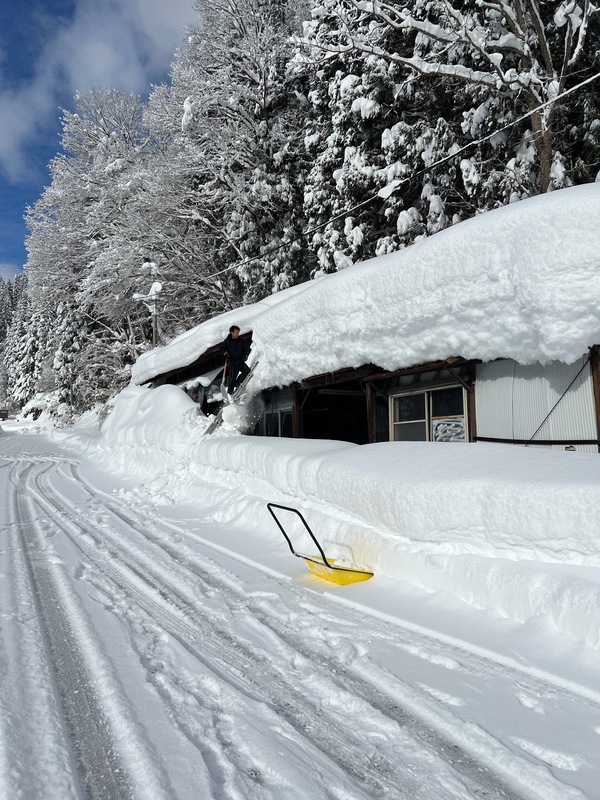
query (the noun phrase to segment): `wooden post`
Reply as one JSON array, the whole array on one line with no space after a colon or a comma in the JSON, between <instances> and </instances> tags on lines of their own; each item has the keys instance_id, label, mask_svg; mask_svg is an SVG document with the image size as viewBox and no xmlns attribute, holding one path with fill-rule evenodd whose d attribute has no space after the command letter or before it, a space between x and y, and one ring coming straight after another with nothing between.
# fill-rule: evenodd
<instances>
[{"instance_id":1,"label":"wooden post","mask_svg":"<svg viewBox=\"0 0 600 800\"><path fill-rule=\"evenodd\" d=\"M467 382L468 382L471 388L467 393L468 431L468 442L477 442L477 436L476 411L475 393L476 366L472 364L468 368Z\"/></svg>"},{"instance_id":2,"label":"wooden post","mask_svg":"<svg viewBox=\"0 0 600 800\"><path fill-rule=\"evenodd\" d=\"M368 443L375 443L376 439L376 428L375 405L375 393L373 387L368 383L365 384L366 398L367 428L368 438Z\"/></svg>"},{"instance_id":3,"label":"wooden post","mask_svg":"<svg viewBox=\"0 0 600 800\"><path fill-rule=\"evenodd\" d=\"M293 389L292 418L292 436L295 438L303 438L302 411L301 410L303 395L298 386L294 386Z\"/></svg>"}]
</instances>

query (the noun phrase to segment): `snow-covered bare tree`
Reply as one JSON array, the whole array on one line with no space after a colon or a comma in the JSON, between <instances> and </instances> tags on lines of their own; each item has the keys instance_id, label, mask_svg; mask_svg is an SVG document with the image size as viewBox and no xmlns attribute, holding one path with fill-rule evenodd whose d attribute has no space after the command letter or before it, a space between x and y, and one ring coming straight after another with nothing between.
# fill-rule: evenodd
<instances>
[{"instance_id":1,"label":"snow-covered bare tree","mask_svg":"<svg viewBox=\"0 0 600 800\"><path fill-rule=\"evenodd\" d=\"M27 215L31 233L27 242L29 255L26 268L29 279L29 294L33 308L55 316L57 331L62 324L59 308L74 306L81 318L86 320L85 330L88 342L96 338L103 350L107 337L114 343L96 394L104 398L106 383L116 390L122 385L127 368L143 346L143 311L133 299L134 291L139 289L139 271L144 261L142 235L136 226L128 225L128 208L132 197L144 190L140 180L140 168L149 146L148 136L141 123L142 107L138 98L111 90L77 96L77 111L64 113L62 143L64 152L50 163L51 184ZM78 385L93 393L99 373L86 355L85 348L79 347L69 354L80 381ZM83 410L75 386L71 385L69 391L77 410ZM57 344L65 357L65 342ZM54 361L54 353L48 353L50 364Z\"/></svg>"},{"instance_id":2,"label":"snow-covered bare tree","mask_svg":"<svg viewBox=\"0 0 600 800\"><path fill-rule=\"evenodd\" d=\"M208 299L208 313L214 313L229 305L256 299L293 283L307 275L305 242L297 237L302 225L301 211L302 153L300 138L301 117L299 104L285 72L290 48L288 40L295 21L296 11L280 0L200 0L195 4L203 23L190 33L188 43L175 60L168 108L180 127L171 150L179 177L180 198L176 212L186 224L185 235L195 255L193 275L187 263L188 285Z\"/></svg>"}]
</instances>

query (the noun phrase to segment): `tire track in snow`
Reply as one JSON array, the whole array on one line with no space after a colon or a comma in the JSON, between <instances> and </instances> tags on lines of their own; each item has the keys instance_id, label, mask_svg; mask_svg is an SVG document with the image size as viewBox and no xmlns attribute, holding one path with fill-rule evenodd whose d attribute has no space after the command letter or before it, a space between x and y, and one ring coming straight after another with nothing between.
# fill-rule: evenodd
<instances>
[{"instance_id":1,"label":"tire track in snow","mask_svg":"<svg viewBox=\"0 0 600 800\"><path fill-rule=\"evenodd\" d=\"M43 490L38 481L36 501L49 514L54 514L63 531L83 554L131 600L174 639L197 661L226 684L252 701L250 715L264 705L269 711L266 724L287 723L292 731L315 748L315 755L322 753L345 774L353 777L362 790L358 796L366 800L385 795L395 798L419 797L429 800L430 796L421 793L417 784L394 763L397 757L387 760L377 753L377 748L367 746L360 733L345 727L343 723L329 716L308 697L298 694L297 687L291 685L288 677L273 668L268 657L257 652L247 642L231 635L226 626L227 621L217 619L198 602L198 598L164 582L164 570L156 569L154 561L141 551L136 552L130 543L82 521L73 507L70 517L64 510L70 501L63 496L59 503L48 496L52 490ZM183 570L190 576L190 571L178 563L179 579ZM113 549L107 546L107 539L111 539ZM82 541L82 530L89 541ZM198 575L193 573L193 579L197 582ZM214 776L216 784L220 776ZM403 782L405 789L398 788Z\"/></svg>"},{"instance_id":2,"label":"tire track in snow","mask_svg":"<svg viewBox=\"0 0 600 800\"><path fill-rule=\"evenodd\" d=\"M66 799L81 797L82 793L78 780L77 770L73 768L73 755L65 728L65 724L51 667L45 636L33 587L33 578L24 545L22 526L18 516L16 495L25 479L25 471L18 464L4 461L8 469L4 510L8 521L3 527L3 560L6 564L2 577L0 655L1 680L0 689L0 798L42 798L50 795Z\"/></svg>"},{"instance_id":3,"label":"tire track in snow","mask_svg":"<svg viewBox=\"0 0 600 800\"><path fill-rule=\"evenodd\" d=\"M381 680L371 681L364 671L354 671L322 651L315 651L290 638L285 625L274 624L277 619L259 603L248 604L248 600L226 580L195 562L193 570L181 561L182 553L170 544L153 536L138 518L102 498L102 510L112 514L122 523L174 560L180 573L165 586L165 569L155 570L156 560L103 528L95 532L86 528L96 541L96 547L106 547L108 538L112 541L111 564L98 565L128 596L137 596L137 602L155 619L160 619L169 633L210 669L219 668L224 679L259 697L266 687L264 681L256 686L248 685L248 677L257 666L256 652L245 652L241 671L234 675L231 664L223 663L222 645L228 634L223 629L218 632L207 662L206 628L201 630L202 652L198 650L199 641L198 630L185 622L202 616L206 625L211 624L197 598L184 595L177 587L182 582L180 574L200 578L206 586L218 589L234 606L242 604L289 649L288 657L301 656L314 666L320 676L327 671L327 681L334 683L336 690L360 699L364 703L363 713L375 713L397 725L401 731L408 731L421 749L441 754L444 761L466 781L473 796L507 798L516 796L494 773L438 731L426 725L385 691ZM312 703L309 698L296 696L291 709L289 701L296 691L287 678L271 668L269 687L279 686L279 697L270 697L271 708L283 709L288 722L305 736L308 729L321 752L331 751L331 731L342 739L348 738L348 731L340 730L334 719L329 721L325 734L319 739L319 731L314 731L314 720L323 716L323 708ZM382 774L398 775L398 770L391 762L386 764L384 755L379 752L377 769L372 778L371 790L386 791L379 778ZM367 767L360 771L341 754L328 753L345 770L361 781L374 770ZM241 659L244 642L230 637L228 643ZM180 618L169 618L169 605L179 609ZM100 496L86 483L88 493L95 503ZM353 742L350 748L360 753L361 742ZM153 590L158 602L150 601L148 588ZM411 796L419 796L417 787L408 790ZM97 562L98 556L88 552L87 557ZM122 561L121 568L113 567L117 558ZM61 509L70 501L62 496ZM44 494L55 491L49 486Z\"/></svg>"},{"instance_id":4,"label":"tire track in snow","mask_svg":"<svg viewBox=\"0 0 600 800\"><path fill-rule=\"evenodd\" d=\"M180 548L160 534L156 520L143 510L133 512L119 501L96 488L78 474L77 481L85 485L91 499L183 566L207 583L225 592L237 594L238 601L258 621L289 647L290 651L326 668L339 684L386 716L405 726L426 745L434 747L451 764L460 764L460 774L485 788L486 796L510 796L518 785L526 797L567 799L583 797L580 790L556 780L541 762L536 764L501 742L485 729L456 716L424 687L408 685L387 670L364 658L348 665L331 656L331 649L314 647L314 637L291 636L289 620L276 615L268 602L247 597L226 570L198 557L187 547ZM398 639L398 630L402 631L403 642L414 641L413 649L421 650L424 642L435 651L430 657L434 662L436 649L444 663L450 660L458 667L462 660L469 664L469 672L493 680L508 679L536 694L541 690L545 695L600 708L599 693L551 674L504 663L504 659L492 660L468 647L462 649L456 641L440 641L426 631L406 629L398 622L391 623L377 619L384 632L382 638ZM284 591L298 596L293 609L306 605L304 592L286 583ZM162 520L160 524L178 535L190 535L172 523ZM508 788L498 774L511 775L512 790ZM200 537L191 535L209 549L217 549ZM235 553L230 553L231 560L236 561Z\"/></svg>"},{"instance_id":5,"label":"tire track in snow","mask_svg":"<svg viewBox=\"0 0 600 800\"><path fill-rule=\"evenodd\" d=\"M82 608L74 596L60 564L55 566L45 558L46 542L33 510L32 489L40 481L40 475L54 467L54 459L22 459L26 466L21 472L14 496L15 512L21 534L23 554L26 562L35 606L47 652L47 660L60 702L65 731L80 789L76 795L91 800L132 800L144 797L150 800L169 796L162 792L160 779L148 755L137 752L136 776L123 765L121 756L123 739L135 739L134 731L127 721L128 714L114 708L119 694L103 656L99 650Z\"/></svg>"},{"instance_id":6,"label":"tire track in snow","mask_svg":"<svg viewBox=\"0 0 600 800\"><path fill-rule=\"evenodd\" d=\"M382 628L393 632L386 636L385 632L380 638L397 640L396 631L401 630L407 641L414 641L413 648L422 648L423 642L434 651L439 651L443 659L450 657L459 662L466 659L481 673L500 676L510 675L517 684L530 685L575 701L583 701L600 709L600 691L517 661L447 635L397 619L389 620L383 615L363 608L357 604L338 595L329 595L328 600L368 617ZM185 553L162 535L154 535L151 531L158 528L156 518L142 509L136 509L135 514L126 504L96 487L81 475L75 465L73 479L86 488L90 497L128 526L132 528L165 552L180 564L189 565L188 555L191 551L184 545ZM169 529L174 536L192 539L213 552L224 554L234 562L249 565L258 572L271 578L273 574L262 569L260 564L241 558L235 553L217 545L201 536L182 529L164 518L159 527ZM227 579L224 569L219 567L211 568L209 563L198 561L197 566L203 575L211 575L212 579L243 597L234 580ZM300 605L306 605L302 595L304 590L293 587L285 582L286 591L297 593ZM411 644L404 648L410 652ZM271 620L277 619L269 614Z\"/></svg>"}]
</instances>

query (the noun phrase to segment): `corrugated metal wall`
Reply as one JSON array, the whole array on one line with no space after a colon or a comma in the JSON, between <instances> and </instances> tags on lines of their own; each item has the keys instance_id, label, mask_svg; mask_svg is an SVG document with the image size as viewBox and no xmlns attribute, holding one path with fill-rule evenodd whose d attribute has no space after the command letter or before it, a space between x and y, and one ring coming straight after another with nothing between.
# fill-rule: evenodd
<instances>
[{"instance_id":1,"label":"corrugated metal wall","mask_svg":"<svg viewBox=\"0 0 600 800\"><path fill-rule=\"evenodd\" d=\"M504 360L478 365L476 374L475 391L477 435L482 437L529 440L582 367L586 359L582 359L571 365L555 362L544 366L538 365L522 366L511 360ZM593 389L589 363L588 363L534 438L539 440L596 439L598 435L594 407ZM598 445L578 445L576 449L598 452Z\"/></svg>"}]
</instances>

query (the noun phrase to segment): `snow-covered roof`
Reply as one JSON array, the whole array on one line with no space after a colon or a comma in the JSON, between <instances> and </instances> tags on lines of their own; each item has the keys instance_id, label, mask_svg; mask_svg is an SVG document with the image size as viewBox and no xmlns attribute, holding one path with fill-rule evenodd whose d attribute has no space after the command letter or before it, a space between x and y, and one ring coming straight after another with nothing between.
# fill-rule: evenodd
<instances>
[{"instance_id":1,"label":"snow-covered roof","mask_svg":"<svg viewBox=\"0 0 600 800\"><path fill-rule=\"evenodd\" d=\"M294 295L309 285L313 285L315 280L283 290L256 303L234 309L210 319L174 338L168 345L151 350L141 355L132 368L132 383L141 385L161 374L190 365L208 349L218 343L224 341L232 325L238 325L242 334L252 330L255 318L277 303Z\"/></svg>"},{"instance_id":2,"label":"snow-covered roof","mask_svg":"<svg viewBox=\"0 0 600 800\"><path fill-rule=\"evenodd\" d=\"M356 264L340 272L288 289L253 305L227 312L185 333L166 346L143 355L133 367L133 383L142 384L158 374L191 363L206 349L224 338L231 323L253 332L253 353L262 361L252 382L255 388L288 384L308 376L371 363L390 370L455 356L486 361L505 356L523 364L556 360L571 364L600 339L600 182L561 190L524 200L469 219L398 252Z\"/></svg>"}]
</instances>

